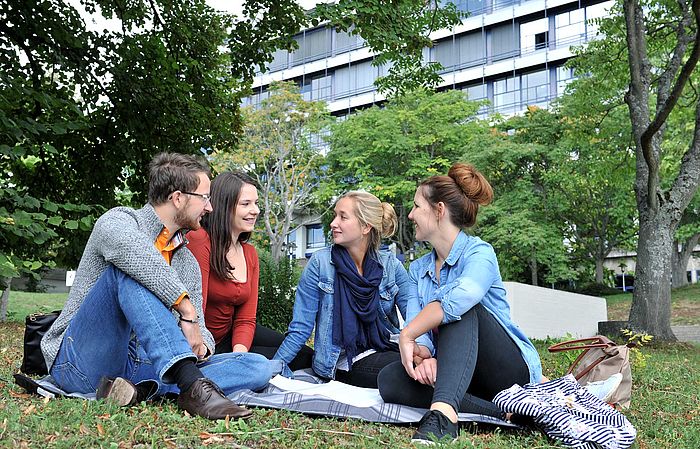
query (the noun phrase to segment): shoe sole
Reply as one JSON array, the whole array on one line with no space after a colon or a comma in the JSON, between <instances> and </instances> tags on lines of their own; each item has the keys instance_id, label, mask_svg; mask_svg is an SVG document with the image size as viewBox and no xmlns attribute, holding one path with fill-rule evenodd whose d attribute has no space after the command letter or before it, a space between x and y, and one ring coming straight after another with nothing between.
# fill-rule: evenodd
<instances>
[{"instance_id":1,"label":"shoe sole","mask_svg":"<svg viewBox=\"0 0 700 449\"><path fill-rule=\"evenodd\" d=\"M132 384L126 380L121 378L116 378L107 392L104 399L115 403L120 406L128 406L136 403L136 396L137 392Z\"/></svg>"},{"instance_id":2,"label":"shoe sole","mask_svg":"<svg viewBox=\"0 0 700 449\"><path fill-rule=\"evenodd\" d=\"M434 446L438 444L446 444L453 443L457 441L457 438L453 438L452 440L447 440L447 439L436 441L421 439L413 439L412 438L411 443L415 444L419 444L429 446Z\"/></svg>"}]
</instances>

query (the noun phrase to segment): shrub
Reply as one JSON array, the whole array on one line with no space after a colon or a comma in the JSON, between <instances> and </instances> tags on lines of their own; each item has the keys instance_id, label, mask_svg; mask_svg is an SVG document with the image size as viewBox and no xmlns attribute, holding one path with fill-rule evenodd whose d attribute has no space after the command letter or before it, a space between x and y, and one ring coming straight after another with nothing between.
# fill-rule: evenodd
<instances>
[{"instance_id":1,"label":"shrub","mask_svg":"<svg viewBox=\"0 0 700 449\"><path fill-rule=\"evenodd\" d=\"M621 291L603 284L600 284L593 282L585 284L578 287L574 292L594 296L606 296L618 294L622 293Z\"/></svg>"},{"instance_id":2,"label":"shrub","mask_svg":"<svg viewBox=\"0 0 700 449\"><path fill-rule=\"evenodd\" d=\"M281 332L285 332L292 318L293 307L296 289L301 273L301 269L294 260L284 258L276 263L268 250L258 250L260 269L257 322L262 325Z\"/></svg>"}]
</instances>

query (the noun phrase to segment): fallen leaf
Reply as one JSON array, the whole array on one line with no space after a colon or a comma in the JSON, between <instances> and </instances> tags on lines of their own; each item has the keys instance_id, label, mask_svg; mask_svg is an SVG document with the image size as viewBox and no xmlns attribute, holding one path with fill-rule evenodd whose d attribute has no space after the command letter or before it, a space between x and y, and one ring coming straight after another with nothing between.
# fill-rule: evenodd
<instances>
[{"instance_id":1,"label":"fallen leaf","mask_svg":"<svg viewBox=\"0 0 700 449\"><path fill-rule=\"evenodd\" d=\"M90 433L90 432L87 428L82 422L79 427L79 430L81 434L85 435L89 435Z\"/></svg>"},{"instance_id":2,"label":"fallen leaf","mask_svg":"<svg viewBox=\"0 0 700 449\"><path fill-rule=\"evenodd\" d=\"M178 448L177 444L173 441L171 440L167 440L166 438L165 443L168 448L174 449Z\"/></svg>"},{"instance_id":3,"label":"fallen leaf","mask_svg":"<svg viewBox=\"0 0 700 449\"><path fill-rule=\"evenodd\" d=\"M30 406L23 410L23 414L26 415L28 415L35 411L36 408L34 404L30 405Z\"/></svg>"},{"instance_id":4,"label":"fallen leaf","mask_svg":"<svg viewBox=\"0 0 700 449\"><path fill-rule=\"evenodd\" d=\"M43 404L48 404L51 399L51 398L47 396L42 399Z\"/></svg>"},{"instance_id":5,"label":"fallen leaf","mask_svg":"<svg viewBox=\"0 0 700 449\"><path fill-rule=\"evenodd\" d=\"M104 436L105 432L103 427L99 422L96 426L97 432L100 436Z\"/></svg>"},{"instance_id":6,"label":"fallen leaf","mask_svg":"<svg viewBox=\"0 0 700 449\"><path fill-rule=\"evenodd\" d=\"M26 393L19 393L12 390L9 390L9 393L11 397L23 399L27 399L31 397L32 396Z\"/></svg>"}]
</instances>

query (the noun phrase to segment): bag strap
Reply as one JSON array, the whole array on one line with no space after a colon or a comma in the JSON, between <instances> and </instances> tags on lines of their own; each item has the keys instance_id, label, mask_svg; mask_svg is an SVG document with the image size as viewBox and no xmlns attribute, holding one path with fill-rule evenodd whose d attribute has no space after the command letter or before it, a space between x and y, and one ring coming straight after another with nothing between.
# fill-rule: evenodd
<instances>
[{"instance_id":1,"label":"bag strap","mask_svg":"<svg viewBox=\"0 0 700 449\"><path fill-rule=\"evenodd\" d=\"M594 348L603 348L617 345L605 336L598 335L593 337L572 340L555 344L548 347L548 351L552 353L574 350L582 350Z\"/></svg>"}]
</instances>

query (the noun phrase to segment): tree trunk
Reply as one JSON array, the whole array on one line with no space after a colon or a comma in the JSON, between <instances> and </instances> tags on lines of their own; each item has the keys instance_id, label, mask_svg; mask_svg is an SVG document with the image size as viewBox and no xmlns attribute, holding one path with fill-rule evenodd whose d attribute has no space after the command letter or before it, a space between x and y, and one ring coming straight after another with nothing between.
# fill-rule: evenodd
<instances>
[{"instance_id":1,"label":"tree trunk","mask_svg":"<svg viewBox=\"0 0 700 449\"><path fill-rule=\"evenodd\" d=\"M673 261L672 265L673 271L673 277L672 288L678 288L688 285L687 272L687 265L695 247L700 239L700 234L694 234L691 238L684 242L680 243L674 240L672 247L672 255ZM680 245L680 250L678 249Z\"/></svg>"},{"instance_id":2,"label":"tree trunk","mask_svg":"<svg viewBox=\"0 0 700 449\"><path fill-rule=\"evenodd\" d=\"M595 261L595 282L598 284L603 284L604 280L604 264L603 266L604 259L600 259L598 256Z\"/></svg>"},{"instance_id":3,"label":"tree trunk","mask_svg":"<svg viewBox=\"0 0 700 449\"><path fill-rule=\"evenodd\" d=\"M531 283L534 287L538 285L538 264L534 253L530 256L529 265L531 272Z\"/></svg>"},{"instance_id":4,"label":"tree trunk","mask_svg":"<svg viewBox=\"0 0 700 449\"><path fill-rule=\"evenodd\" d=\"M4 289L0 298L0 322L6 322L7 318L7 312L9 301L9 295L11 288L11 284L12 278L2 278L0 284L1 285L5 285Z\"/></svg>"},{"instance_id":5,"label":"tree trunk","mask_svg":"<svg viewBox=\"0 0 700 449\"><path fill-rule=\"evenodd\" d=\"M668 214L660 213L654 214L647 212L640 214L640 225L637 251L636 272L632 306L630 311L629 320L631 328L654 336L655 341L677 341L671 329L671 291L670 287L671 279L672 244L674 231Z\"/></svg>"}]
</instances>

